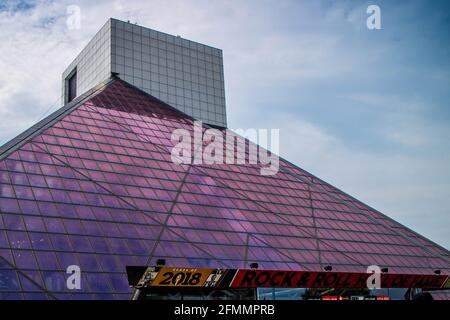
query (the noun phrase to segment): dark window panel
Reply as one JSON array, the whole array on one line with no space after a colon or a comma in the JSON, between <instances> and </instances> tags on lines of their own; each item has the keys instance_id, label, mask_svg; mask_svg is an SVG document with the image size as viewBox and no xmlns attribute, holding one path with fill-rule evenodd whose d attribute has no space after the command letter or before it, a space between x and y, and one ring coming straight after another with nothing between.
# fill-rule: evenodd
<instances>
[{"instance_id":1,"label":"dark window panel","mask_svg":"<svg viewBox=\"0 0 450 320\"><path fill-rule=\"evenodd\" d=\"M71 102L77 95L77 73L75 70L75 73L67 80L68 94L68 101L66 102Z\"/></svg>"}]
</instances>

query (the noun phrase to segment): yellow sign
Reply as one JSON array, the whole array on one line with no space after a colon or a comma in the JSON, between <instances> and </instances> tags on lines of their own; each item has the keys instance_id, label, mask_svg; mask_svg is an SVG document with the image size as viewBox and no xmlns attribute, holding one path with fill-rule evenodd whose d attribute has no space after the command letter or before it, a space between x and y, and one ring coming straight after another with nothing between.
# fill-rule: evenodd
<instances>
[{"instance_id":1,"label":"yellow sign","mask_svg":"<svg viewBox=\"0 0 450 320\"><path fill-rule=\"evenodd\" d=\"M167 286L171 287L175 286L190 287L203 287L210 276L216 269L200 268L178 268L162 267L155 278L151 283L151 286Z\"/></svg>"},{"instance_id":2,"label":"yellow sign","mask_svg":"<svg viewBox=\"0 0 450 320\"><path fill-rule=\"evenodd\" d=\"M443 285L442 288L446 288L446 289L450 288L450 276L448 276L447 279Z\"/></svg>"}]
</instances>

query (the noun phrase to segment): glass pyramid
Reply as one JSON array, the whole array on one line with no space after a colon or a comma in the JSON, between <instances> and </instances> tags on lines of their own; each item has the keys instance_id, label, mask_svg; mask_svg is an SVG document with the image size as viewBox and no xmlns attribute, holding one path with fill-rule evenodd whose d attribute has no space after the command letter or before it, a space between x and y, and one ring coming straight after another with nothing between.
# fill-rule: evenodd
<instances>
[{"instance_id":1,"label":"glass pyramid","mask_svg":"<svg viewBox=\"0 0 450 320\"><path fill-rule=\"evenodd\" d=\"M112 79L86 93L2 147L0 153L0 299L129 299L133 290L128 286L125 266L155 265L157 259L164 258L169 266L200 267L248 268L250 262L258 262L261 269L280 269L320 271L327 265L333 265L333 271L365 272L367 267L374 264L387 268L393 273L433 274L436 268L449 275L449 251L430 241L305 171L280 158L280 171L274 176L260 176L258 165L177 165L172 162L170 152L174 144L171 140L171 132L176 128L193 129L193 119L119 79ZM68 265L78 265L81 269L81 290L69 290L66 286Z\"/></svg>"}]
</instances>

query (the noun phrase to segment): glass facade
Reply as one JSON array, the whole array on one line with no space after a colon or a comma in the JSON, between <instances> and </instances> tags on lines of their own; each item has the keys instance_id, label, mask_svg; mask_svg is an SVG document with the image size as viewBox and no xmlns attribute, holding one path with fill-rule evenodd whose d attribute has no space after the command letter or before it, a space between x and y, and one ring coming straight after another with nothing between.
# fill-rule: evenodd
<instances>
[{"instance_id":1,"label":"glass facade","mask_svg":"<svg viewBox=\"0 0 450 320\"><path fill-rule=\"evenodd\" d=\"M387 267L393 273L431 274L436 268L447 274L449 270L449 252L296 166L281 159L279 172L273 176L259 175L260 165L177 165L172 162L170 152L174 144L170 139L173 129L193 130L192 119L120 80L113 80L102 90L93 94L19 146L0 155L0 298L45 299L130 299L133 290L128 286L125 265L142 266L155 265L157 259L164 258L168 266L230 268L248 268L249 263L257 262L260 269L275 269L321 271L325 265L332 265L334 271L365 272L368 265ZM81 268L81 289L68 289L66 268L75 264ZM286 297L295 293L284 291Z\"/></svg>"},{"instance_id":2,"label":"glass facade","mask_svg":"<svg viewBox=\"0 0 450 320\"><path fill-rule=\"evenodd\" d=\"M78 95L87 91L103 81L108 79L111 75L111 20L108 20L105 24L89 42L86 46L70 64L62 74L62 104L68 103L72 100L69 93L69 80L76 69L78 72L75 85L77 88L76 92Z\"/></svg>"},{"instance_id":3,"label":"glass facade","mask_svg":"<svg viewBox=\"0 0 450 320\"><path fill-rule=\"evenodd\" d=\"M179 110L195 118L210 124L226 127L226 116L224 78L222 50L172 35L117 20L111 18L111 37L112 41L111 54L111 71L119 74L122 79L144 91L158 98Z\"/></svg>"}]
</instances>

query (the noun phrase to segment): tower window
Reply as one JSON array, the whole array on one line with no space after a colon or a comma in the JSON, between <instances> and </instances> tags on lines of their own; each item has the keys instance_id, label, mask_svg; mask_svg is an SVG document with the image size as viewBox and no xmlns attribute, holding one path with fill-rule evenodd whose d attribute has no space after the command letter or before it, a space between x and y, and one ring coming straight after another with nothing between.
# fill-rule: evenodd
<instances>
[{"instance_id":1,"label":"tower window","mask_svg":"<svg viewBox=\"0 0 450 320\"><path fill-rule=\"evenodd\" d=\"M71 102L77 95L77 74L76 69L75 69L68 78L67 83L68 93L67 98L67 102Z\"/></svg>"}]
</instances>

